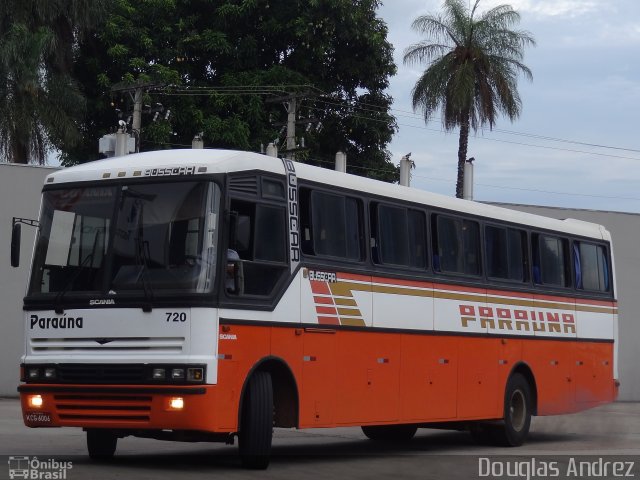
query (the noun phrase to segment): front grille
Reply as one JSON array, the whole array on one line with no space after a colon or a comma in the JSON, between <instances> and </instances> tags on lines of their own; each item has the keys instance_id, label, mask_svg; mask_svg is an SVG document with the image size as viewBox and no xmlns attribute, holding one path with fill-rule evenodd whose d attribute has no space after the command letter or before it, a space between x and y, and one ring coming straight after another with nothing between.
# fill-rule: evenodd
<instances>
[{"instance_id":1,"label":"front grille","mask_svg":"<svg viewBox=\"0 0 640 480\"><path fill-rule=\"evenodd\" d=\"M119 337L97 338L38 338L29 339L31 352L36 355L43 354L84 354L115 355L158 354L172 355L182 353L185 347L185 337Z\"/></svg>"},{"instance_id":2,"label":"front grille","mask_svg":"<svg viewBox=\"0 0 640 480\"><path fill-rule=\"evenodd\" d=\"M94 422L109 422L148 423L150 419L152 397L143 395L111 395L56 394L54 398L56 409L60 420L68 423L89 421Z\"/></svg>"},{"instance_id":3,"label":"front grille","mask_svg":"<svg viewBox=\"0 0 640 480\"><path fill-rule=\"evenodd\" d=\"M63 364L57 366L56 371L58 383L72 384L76 383L81 384L132 384L149 383L148 367L141 365L127 365L111 364L107 365L95 364Z\"/></svg>"}]
</instances>

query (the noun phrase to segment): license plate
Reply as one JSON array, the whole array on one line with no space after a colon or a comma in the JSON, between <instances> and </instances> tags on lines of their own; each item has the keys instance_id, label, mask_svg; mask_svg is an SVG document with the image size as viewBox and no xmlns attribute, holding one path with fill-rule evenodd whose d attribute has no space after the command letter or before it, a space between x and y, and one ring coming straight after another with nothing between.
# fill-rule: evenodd
<instances>
[{"instance_id":1,"label":"license plate","mask_svg":"<svg viewBox=\"0 0 640 480\"><path fill-rule=\"evenodd\" d=\"M46 412L25 412L24 417L26 423L31 424L50 424L52 421L50 413Z\"/></svg>"}]
</instances>

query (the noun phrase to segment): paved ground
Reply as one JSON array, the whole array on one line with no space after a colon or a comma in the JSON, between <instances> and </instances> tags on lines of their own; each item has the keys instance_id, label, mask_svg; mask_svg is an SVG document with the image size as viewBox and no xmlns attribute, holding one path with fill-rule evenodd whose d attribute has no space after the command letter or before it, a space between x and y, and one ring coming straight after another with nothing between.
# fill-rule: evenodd
<instances>
[{"instance_id":1,"label":"paved ground","mask_svg":"<svg viewBox=\"0 0 640 480\"><path fill-rule=\"evenodd\" d=\"M115 460L106 464L91 463L86 455L84 433L78 429L29 429L23 426L18 401L13 399L0 399L0 479L9 478L8 456L35 456L40 461L72 462L72 468L66 471L66 479L127 479L258 478L262 479L351 478L361 479L386 478L454 479L488 477L490 467L495 475L517 467L515 478L544 478L542 473L559 478L618 478L627 471L625 466L614 472L614 464L610 463L606 475L600 471L612 461L632 462L634 478L640 478L640 403L617 403L574 415L534 418L529 441L525 446L515 449L476 446L467 433L421 429L412 442L401 446L379 445L366 439L358 428L319 429L299 431L279 429L275 432L272 464L265 473L240 470L235 446L202 443L188 444L131 438L120 439ZM581 476L579 461L590 462L584 464ZM555 476L554 465L560 474ZM45 473L51 469L41 468Z\"/></svg>"}]
</instances>

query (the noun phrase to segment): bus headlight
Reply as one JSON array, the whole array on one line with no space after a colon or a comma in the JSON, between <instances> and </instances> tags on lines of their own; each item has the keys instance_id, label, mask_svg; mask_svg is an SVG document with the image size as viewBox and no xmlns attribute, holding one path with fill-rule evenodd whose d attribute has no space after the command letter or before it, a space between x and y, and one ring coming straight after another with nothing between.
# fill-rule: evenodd
<instances>
[{"instance_id":1,"label":"bus headlight","mask_svg":"<svg viewBox=\"0 0 640 480\"><path fill-rule=\"evenodd\" d=\"M38 368L28 368L27 373L27 378L30 380L36 380L40 378L40 369Z\"/></svg>"},{"instance_id":2,"label":"bus headlight","mask_svg":"<svg viewBox=\"0 0 640 480\"><path fill-rule=\"evenodd\" d=\"M47 379L52 379L56 378L56 372L55 368L51 367L49 367L44 369L44 378Z\"/></svg>"},{"instance_id":3,"label":"bus headlight","mask_svg":"<svg viewBox=\"0 0 640 480\"><path fill-rule=\"evenodd\" d=\"M38 408L42 407L43 403L43 399L41 395L29 395L28 398L28 403L29 407L34 408Z\"/></svg>"},{"instance_id":4,"label":"bus headlight","mask_svg":"<svg viewBox=\"0 0 640 480\"><path fill-rule=\"evenodd\" d=\"M204 383L206 376L206 366L195 364L151 364L146 367L145 380L158 384L187 384Z\"/></svg>"}]
</instances>

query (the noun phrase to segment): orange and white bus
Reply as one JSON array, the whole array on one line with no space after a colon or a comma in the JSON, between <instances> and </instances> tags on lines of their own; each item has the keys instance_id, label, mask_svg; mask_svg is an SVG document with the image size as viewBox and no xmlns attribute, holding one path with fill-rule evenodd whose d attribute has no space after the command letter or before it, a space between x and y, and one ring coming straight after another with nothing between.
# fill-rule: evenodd
<instances>
[{"instance_id":1,"label":"orange and white bus","mask_svg":"<svg viewBox=\"0 0 640 480\"><path fill-rule=\"evenodd\" d=\"M31 275L24 303L26 341L19 388L25 425L32 427L80 427L85 429L91 458L113 457L119 438L130 436L187 441L233 441L237 435L242 464L265 469L269 461L273 427L300 428L359 426L373 440L409 440L420 427L468 428L476 439L517 447L526 439L532 416L575 412L615 400L617 393L617 302L611 236L602 226L573 220L560 221L402 187L254 153L211 150L174 150L145 153L98 161L51 173L45 182Z\"/></svg>"}]
</instances>

